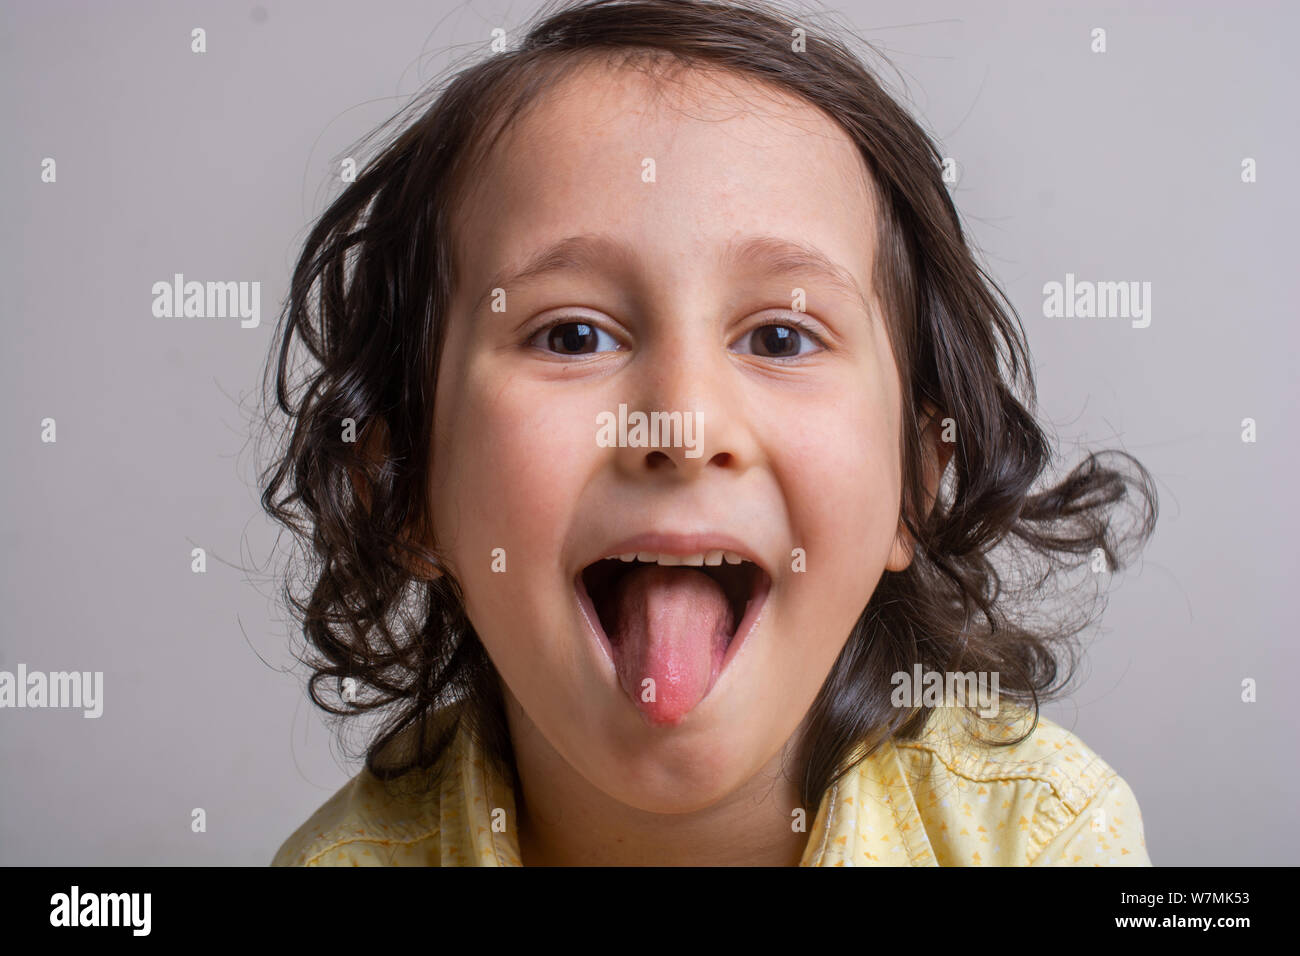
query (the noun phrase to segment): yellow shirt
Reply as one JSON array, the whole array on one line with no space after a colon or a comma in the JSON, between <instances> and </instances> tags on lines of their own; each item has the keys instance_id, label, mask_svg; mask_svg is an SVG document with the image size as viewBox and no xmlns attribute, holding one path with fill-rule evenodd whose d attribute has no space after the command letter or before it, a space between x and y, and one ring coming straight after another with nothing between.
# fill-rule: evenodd
<instances>
[{"instance_id":1,"label":"yellow shirt","mask_svg":"<svg viewBox=\"0 0 1300 956\"><path fill-rule=\"evenodd\" d=\"M979 746L962 727L960 709L935 709L920 740L891 741L857 764L822 798L800 866L921 866L1006 865L1150 866L1137 801L1127 783L1080 739L1043 717L1028 739L1009 747ZM454 763L431 800L395 795L364 768L328 800L279 848L271 866L522 866L514 831L515 807L512 789L491 770L476 741L462 728L446 755ZM1030 724L1015 724L1013 738ZM1011 732L1014 725L1003 722L1000 730ZM986 739L999 730L985 726Z\"/></svg>"}]
</instances>

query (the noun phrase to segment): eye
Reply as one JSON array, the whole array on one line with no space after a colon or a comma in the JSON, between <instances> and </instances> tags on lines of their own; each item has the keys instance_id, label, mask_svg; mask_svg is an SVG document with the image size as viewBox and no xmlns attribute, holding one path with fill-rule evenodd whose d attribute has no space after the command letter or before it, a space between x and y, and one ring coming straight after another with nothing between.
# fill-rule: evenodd
<instances>
[{"instance_id":1,"label":"eye","mask_svg":"<svg viewBox=\"0 0 1300 956\"><path fill-rule=\"evenodd\" d=\"M741 353L771 358L793 358L811 354L824 348L820 339L809 326L793 319L779 323L769 323L750 330L738 341L737 346L748 345L752 352L742 347L735 349ZM809 350L804 346L813 346Z\"/></svg>"},{"instance_id":2,"label":"eye","mask_svg":"<svg viewBox=\"0 0 1300 956\"><path fill-rule=\"evenodd\" d=\"M540 330L528 342L535 347L560 355L579 355L605 351L617 351L620 347L618 342L607 332L588 322L572 320L557 323ZM603 339L608 348L600 348Z\"/></svg>"}]
</instances>

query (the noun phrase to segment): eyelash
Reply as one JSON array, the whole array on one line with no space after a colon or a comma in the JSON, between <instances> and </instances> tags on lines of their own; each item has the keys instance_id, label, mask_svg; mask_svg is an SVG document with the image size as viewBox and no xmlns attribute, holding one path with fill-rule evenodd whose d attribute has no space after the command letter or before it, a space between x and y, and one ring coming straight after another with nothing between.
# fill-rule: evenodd
<instances>
[{"instance_id":1,"label":"eyelash","mask_svg":"<svg viewBox=\"0 0 1300 956\"><path fill-rule=\"evenodd\" d=\"M826 343L810 324L798 319L783 319L779 321L768 321L754 326L745 332L741 340L764 328L771 327L789 327L812 339L823 350L827 348ZM595 322L584 317L562 317L527 334L525 341L528 345L543 334L549 335L554 329L568 325L586 325L601 333L614 338L612 334ZM549 354L574 358L586 354L602 354L600 353L567 353L553 352L548 349L540 347ZM758 356L775 360L791 359L804 356Z\"/></svg>"}]
</instances>

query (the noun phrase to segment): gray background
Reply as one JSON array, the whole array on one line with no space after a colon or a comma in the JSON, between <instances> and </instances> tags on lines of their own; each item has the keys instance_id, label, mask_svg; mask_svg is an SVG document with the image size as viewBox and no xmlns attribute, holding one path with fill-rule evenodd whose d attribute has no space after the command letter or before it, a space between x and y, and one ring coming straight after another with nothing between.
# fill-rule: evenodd
<instances>
[{"instance_id":1,"label":"gray background","mask_svg":"<svg viewBox=\"0 0 1300 956\"><path fill-rule=\"evenodd\" d=\"M0 296L6 345L0 352L3 522L0 526L0 669L104 671L104 716L94 721L68 710L0 710L0 864L266 864L282 841L356 770L305 695L274 577L277 530L258 510L252 430L261 369L294 258L310 222L338 191L338 158L457 60L484 55L492 27L520 27L533 3L317 2L4 4L0 19ZM1126 448L1158 477L1162 513L1155 538L1136 567L1115 578L1076 695L1046 711L1104 756L1136 791L1156 864L1294 863L1300 790L1291 684L1300 661L1288 605L1297 577L1294 493L1297 168L1297 8L1290 4L894 2L833 6L901 70L883 74L962 169L953 193L977 247L1023 317L1037 368L1042 417L1070 464L1088 447ZM1083 279L1152 282L1152 325L1134 330L1128 320L1043 319L1041 286L1070 272ZM192 279L262 282L262 322L154 319L150 286L179 272ZM207 574L190 573L190 548L208 549ZM1089 30L1107 28L1108 53L1090 53ZM1244 156L1258 160L1258 183L1239 181ZM40 421L57 419L58 444L40 442ZM193 26L207 29L208 52L190 53ZM1258 420L1258 444L1241 442L1242 418ZM39 181L44 156L57 159L57 184ZM1240 681L1258 680L1258 703L1241 703ZM191 808L207 810L207 833L190 832Z\"/></svg>"}]
</instances>

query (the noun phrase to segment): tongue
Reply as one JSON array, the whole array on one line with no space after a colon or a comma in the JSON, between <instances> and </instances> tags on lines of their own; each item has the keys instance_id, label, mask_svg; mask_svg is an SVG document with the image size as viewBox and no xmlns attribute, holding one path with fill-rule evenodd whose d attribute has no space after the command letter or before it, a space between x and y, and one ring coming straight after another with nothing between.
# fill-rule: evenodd
<instances>
[{"instance_id":1,"label":"tongue","mask_svg":"<svg viewBox=\"0 0 1300 956\"><path fill-rule=\"evenodd\" d=\"M673 725L697 705L713 686L721 667L734 626L733 614L721 586L705 573L693 567L636 566L622 577L614 595L613 629L609 636L622 688L651 723Z\"/></svg>"}]
</instances>

